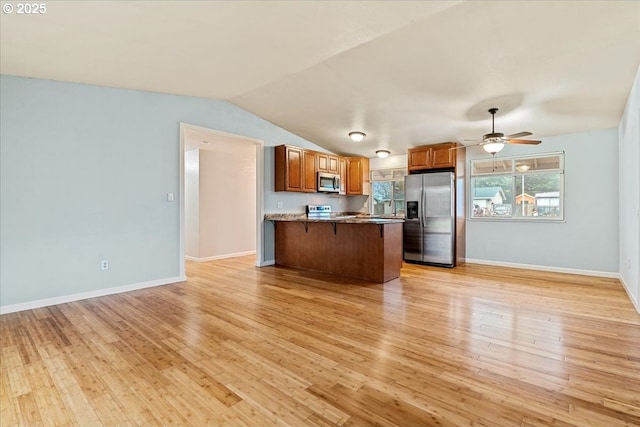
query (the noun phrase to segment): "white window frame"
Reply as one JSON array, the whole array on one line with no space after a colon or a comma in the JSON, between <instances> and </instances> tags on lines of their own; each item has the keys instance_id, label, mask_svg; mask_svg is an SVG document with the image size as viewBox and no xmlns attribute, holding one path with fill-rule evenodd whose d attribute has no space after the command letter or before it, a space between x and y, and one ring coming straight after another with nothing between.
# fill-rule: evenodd
<instances>
[{"instance_id":1,"label":"white window frame","mask_svg":"<svg viewBox=\"0 0 640 427\"><path fill-rule=\"evenodd\" d=\"M474 163L479 162L485 163L492 159L483 158L471 159L468 166L469 170L468 199L469 203L468 220L474 221L541 222L566 222L565 195L564 182L565 176L564 172L565 166L564 150L559 152L539 153L528 155L502 157L494 160L497 162L511 162L511 167L504 171L500 172L474 173ZM513 216L513 210L515 206L516 188L516 182L517 178L540 174L548 174L551 173L556 173L560 174L559 193L560 204L559 209L560 213L557 217L539 216ZM489 176L511 176L513 200L511 200L512 210L512 214L507 216L496 215L488 216L474 216L474 178ZM559 167L555 168L538 170L520 171L516 171L516 165L518 161L528 161L538 158L545 158L554 156L559 156Z\"/></svg>"},{"instance_id":2,"label":"white window frame","mask_svg":"<svg viewBox=\"0 0 640 427\"><path fill-rule=\"evenodd\" d=\"M373 198L374 191L373 187L375 182L391 182L404 180L404 177L408 175L408 169L405 167L398 167L396 168L386 168L374 169L370 170L369 176L370 180L370 196L368 202L368 208L369 214L373 214L374 206L374 196ZM373 174L377 171L389 171L391 178L381 179L375 179L374 181ZM394 172L401 171L402 176L401 180L397 179L393 179ZM393 196L393 190L392 192L392 198ZM394 203L396 201L392 199Z\"/></svg>"}]
</instances>

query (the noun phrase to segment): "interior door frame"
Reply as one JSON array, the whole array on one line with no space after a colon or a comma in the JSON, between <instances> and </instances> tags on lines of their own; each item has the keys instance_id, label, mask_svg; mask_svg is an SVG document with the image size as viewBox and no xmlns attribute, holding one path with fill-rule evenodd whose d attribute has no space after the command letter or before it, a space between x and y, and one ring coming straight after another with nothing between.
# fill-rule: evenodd
<instances>
[{"instance_id":1,"label":"interior door frame","mask_svg":"<svg viewBox=\"0 0 640 427\"><path fill-rule=\"evenodd\" d=\"M256 166L256 258L255 265L260 266L264 265L264 253L263 246L264 224L264 141L259 139L254 138L181 122L179 122L180 127L179 182L179 261L180 277L186 277L185 256L185 131L189 130L193 130L216 134L229 138L235 138L255 144Z\"/></svg>"}]
</instances>

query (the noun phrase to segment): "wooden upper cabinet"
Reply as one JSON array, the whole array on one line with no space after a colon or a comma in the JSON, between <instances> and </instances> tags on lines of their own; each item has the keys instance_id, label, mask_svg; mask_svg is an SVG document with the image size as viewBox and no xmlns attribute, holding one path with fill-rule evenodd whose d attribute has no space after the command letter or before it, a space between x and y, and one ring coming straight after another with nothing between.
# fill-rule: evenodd
<instances>
[{"instance_id":1,"label":"wooden upper cabinet","mask_svg":"<svg viewBox=\"0 0 640 427\"><path fill-rule=\"evenodd\" d=\"M431 168L454 168L456 164L455 163L455 152L457 151L450 148L457 146L455 143L446 143L444 144L439 144L432 147L431 156Z\"/></svg>"},{"instance_id":2,"label":"wooden upper cabinet","mask_svg":"<svg viewBox=\"0 0 640 427\"><path fill-rule=\"evenodd\" d=\"M316 174L317 170L316 161L316 153L313 151L303 150L303 192L317 192L316 184L317 186Z\"/></svg>"},{"instance_id":3,"label":"wooden upper cabinet","mask_svg":"<svg viewBox=\"0 0 640 427\"><path fill-rule=\"evenodd\" d=\"M330 155L329 157L328 155L328 172L331 173L339 174L340 172L340 162L339 164L340 159L338 156L334 156Z\"/></svg>"},{"instance_id":4,"label":"wooden upper cabinet","mask_svg":"<svg viewBox=\"0 0 640 427\"><path fill-rule=\"evenodd\" d=\"M369 195L370 190L369 175L369 159L358 157L344 157L307 150L297 147L285 145L275 146L275 191L308 192L317 192L317 172L326 172L340 175L340 184L339 195Z\"/></svg>"},{"instance_id":5,"label":"wooden upper cabinet","mask_svg":"<svg viewBox=\"0 0 640 427\"><path fill-rule=\"evenodd\" d=\"M443 143L431 145L423 146L408 149L408 166L409 172L432 169L436 169L455 168L456 164L456 150L452 150L451 148L456 146L456 143Z\"/></svg>"},{"instance_id":6,"label":"wooden upper cabinet","mask_svg":"<svg viewBox=\"0 0 640 427\"><path fill-rule=\"evenodd\" d=\"M346 195L369 195L369 158L353 157L346 157L346 172L347 176L346 185Z\"/></svg>"},{"instance_id":7,"label":"wooden upper cabinet","mask_svg":"<svg viewBox=\"0 0 640 427\"><path fill-rule=\"evenodd\" d=\"M430 163L431 149L427 147L417 147L408 149L408 167L409 171L426 169L430 168Z\"/></svg>"},{"instance_id":8,"label":"wooden upper cabinet","mask_svg":"<svg viewBox=\"0 0 640 427\"><path fill-rule=\"evenodd\" d=\"M275 191L312 192L316 192L316 163L315 152L291 146L281 145L275 147Z\"/></svg>"},{"instance_id":9,"label":"wooden upper cabinet","mask_svg":"<svg viewBox=\"0 0 640 427\"><path fill-rule=\"evenodd\" d=\"M338 157L339 167L340 183L339 190L339 194L342 195L346 195L346 189L347 173L346 158L342 157Z\"/></svg>"},{"instance_id":10,"label":"wooden upper cabinet","mask_svg":"<svg viewBox=\"0 0 640 427\"><path fill-rule=\"evenodd\" d=\"M340 173L339 157L332 155L324 153L316 153L317 167L317 172L324 172L338 174Z\"/></svg>"},{"instance_id":11,"label":"wooden upper cabinet","mask_svg":"<svg viewBox=\"0 0 640 427\"><path fill-rule=\"evenodd\" d=\"M317 153L316 156L317 164L317 168L318 172L328 172L328 154L321 153Z\"/></svg>"}]
</instances>

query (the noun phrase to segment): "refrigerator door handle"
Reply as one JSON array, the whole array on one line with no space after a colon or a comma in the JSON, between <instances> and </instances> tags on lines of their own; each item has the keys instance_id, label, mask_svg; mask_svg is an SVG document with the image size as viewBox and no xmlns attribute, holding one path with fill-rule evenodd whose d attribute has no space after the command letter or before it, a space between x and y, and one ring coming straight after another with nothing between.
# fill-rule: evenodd
<instances>
[{"instance_id":1,"label":"refrigerator door handle","mask_svg":"<svg viewBox=\"0 0 640 427\"><path fill-rule=\"evenodd\" d=\"M419 207L418 212L418 216L421 229L423 227L422 214L422 210L424 209L423 202L423 196L422 187L420 190Z\"/></svg>"},{"instance_id":2,"label":"refrigerator door handle","mask_svg":"<svg viewBox=\"0 0 640 427\"><path fill-rule=\"evenodd\" d=\"M420 216L420 224L423 228L427 226L427 194L425 190L424 192L424 188L423 186L420 192L420 202L422 205L422 213Z\"/></svg>"}]
</instances>

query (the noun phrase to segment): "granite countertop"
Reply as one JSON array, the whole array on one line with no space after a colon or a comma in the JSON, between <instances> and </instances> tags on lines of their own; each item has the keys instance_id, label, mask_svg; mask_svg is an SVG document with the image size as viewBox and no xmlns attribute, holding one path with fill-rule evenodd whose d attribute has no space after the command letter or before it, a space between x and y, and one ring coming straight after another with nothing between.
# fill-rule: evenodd
<instances>
[{"instance_id":1,"label":"granite countertop","mask_svg":"<svg viewBox=\"0 0 640 427\"><path fill-rule=\"evenodd\" d=\"M332 222L360 224L364 224L368 223L375 224L396 223L400 223L404 222L404 218L399 216L395 217L391 215L370 215L359 213L332 213L330 217L324 218L309 218L305 213L290 213L280 214L273 213L269 214L265 214L264 219L271 221L307 222Z\"/></svg>"}]
</instances>

